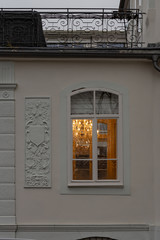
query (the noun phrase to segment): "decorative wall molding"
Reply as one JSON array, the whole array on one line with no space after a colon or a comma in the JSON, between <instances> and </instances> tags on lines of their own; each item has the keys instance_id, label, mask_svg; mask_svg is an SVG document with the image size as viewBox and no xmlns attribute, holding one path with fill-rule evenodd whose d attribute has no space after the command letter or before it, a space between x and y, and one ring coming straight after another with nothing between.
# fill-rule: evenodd
<instances>
[{"instance_id":1,"label":"decorative wall molding","mask_svg":"<svg viewBox=\"0 0 160 240\"><path fill-rule=\"evenodd\" d=\"M51 158L50 135L50 113L51 109L50 104L50 98L30 97L25 99L25 151L26 155L25 162L25 187L39 188L40 187L51 187Z\"/></svg>"},{"instance_id":2,"label":"decorative wall molding","mask_svg":"<svg viewBox=\"0 0 160 240\"><path fill-rule=\"evenodd\" d=\"M10 100L14 100L14 91L8 90L1 90L0 88L0 100L5 100L3 101Z\"/></svg>"},{"instance_id":3,"label":"decorative wall molding","mask_svg":"<svg viewBox=\"0 0 160 240\"><path fill-rule=\"evenodd\" d=\"M113 225L107 224L109 225L18 225L18 228L17 226L18 231L31 232L103 232L128 231L149 231L149 225L145 224L111 224Z\"/></svg>"},{"instance_id":4,"label":"decorative wall molding","mask_svg":"<svg viewBox=\"0 0 160 240\"><path fill-rule=\"evenodd\" d=\"M16 232L17 230L17 225L0 225L0 232Z\"/></svg>"},{"instance_id":5,"label":"decorative wall molding","mask_svg":"<svg viewBox=\"0 0 160 240\"><path fill-rule=\"evenodd\" d=\"M0 237L1 239L7 236L8 240L11 238L20 239L18 240L25 239L36 239L43 240L44 238L47 240L53 239L68 240L73 239L73 240L86 238L89 237L106 237L119 240L142 240L146 239L147 240L152 239L159 240L159 233L155 231L150 229L150 225L144 224L121 224L91 225L53 225L28 225L4 224L0 226ZM151 234L152 236L156 235L158 238L151 238ZM11 233L16 235L10 235Z\"/></svg>"},{"instance_id":6,"label":"decorative wall molding","mask_svg":"<svg viewBox=\"0 0 160 240\"><path fill-rule=\"evenodd\" d=\"M17 84L4 83L0 83L0 89L16 89L17 85Z\"/></svg>"},{"instance_id":7,"label":"decorative wall molding","mask_svg":"<svg viewBox=\"0 0 160 240\"><path fill-rule=\"evenodd\" d=\"M14 94L14 90L16 89L17 85L18 84L1 84L0 82L0 100L5 100L3 101L9 100L13 100L15 99Z\"/></svg>"}]
</instances>

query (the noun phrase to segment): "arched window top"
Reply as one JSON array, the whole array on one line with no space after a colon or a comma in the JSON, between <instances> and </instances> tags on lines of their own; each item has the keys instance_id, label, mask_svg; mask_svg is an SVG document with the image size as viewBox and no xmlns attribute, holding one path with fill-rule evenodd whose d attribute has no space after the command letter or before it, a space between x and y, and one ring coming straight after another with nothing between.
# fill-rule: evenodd
<instances>
[{"instance_id":1,"label":"arched window top","mask_svg":"<svg viewBox=\"0 0 160 240\"><path fill-rule=\"evenodd\" d=\"M117 93L103 89L93 89L91 90L82 90L72 93L71 98L71 115L88 114L119 114L119 97L118 93Z\"/></svg>"},{"instance_id":2,"label":"arched window top","mask_svg":"<svg viewBox=\"0 0 160 240\"><path fill-rule=\"evenodd\" d=\"M80 240L117 240L112 238L106 237L86 237L88 238L77 239Z\"/></svg>"}]
</instances>

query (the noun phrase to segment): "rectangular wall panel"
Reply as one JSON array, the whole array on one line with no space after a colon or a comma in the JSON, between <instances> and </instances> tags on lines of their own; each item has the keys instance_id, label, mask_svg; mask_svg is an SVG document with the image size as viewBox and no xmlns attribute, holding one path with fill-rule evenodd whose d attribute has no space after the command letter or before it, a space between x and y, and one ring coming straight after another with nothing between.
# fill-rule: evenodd
<instances>
[{"instance_id":1,"label":"rectangular wall panel","mask_svg":"<svg viewBox=\"0 0 160 240\"><path fill-rule=\"evenodd\" d=\"M0 184L0 200L7 200L5 199L11 200L15 199L15 185L13 184Z\"/></svg>"},{"instance_id":2,"label":"rectangular wall panel","mask_svg":"<svg viewBox=\"0 0 160 240\"><path fill-rule=\"evenodd\" d=\"M0 167L14 167L15 163L15 152L13 151L0 151Z\"/></svg>"},{"instance_id":3,"label":"rectangular wall panel","mask_svg":"<svg viewBox=\"0 0 160 240\"><path fill-rule=\"evenodd\" d=\"M15 102L11 100L12 101L0 101L0 117L13 117L15 114L14 110L14 106Z\"/></svg>"},{"instance_id":4,"label":"rectangular wall panel","mask_svg":"<svg viewBox=\"0 0 160 240\"><path fill-rule=\"evenodd\" d=\"M7 118L3 117L5 118L0 118L0 134L11 134L12 132L12 135L15 131L15 122L13 117Z\"/></svg>"},{"instance_id":5,"label":"rectangular wall panel","mask_svg":"<svg viewBox=\"0 0 160 240\"><path fill-rule=\"evenodd\" d=\"M15 148L15 144L14 140L15 136L14 134L0 134L0 150L14 150Z\"/></svg>"},{"instance_id":6,"label":"rectangular wall panel","mask_svg":"<svg viewBox=\"0 0 160 240\"><path fill-rule=\"evenodd\" d=\"M34 98L26 98L25 101L25 159L25 187L29 187L36 188L43 187L43 188L51 186L51 158L50 135L51 130L50 127L50 113L51 109L50 104L50 98L40 98L36 97Z\"/></svg>"},{"instance_id":7,"label":"rectangular wall panel","mask_svg":"<svg viewBox=\"0 0 160 240\"><path fill-rule=\"evenodd\" d=\"M0 181L1 185L3 183L14 183L15 181L15 168L13 167L3 167L1 168L0 169Z\"/></svg>"},{"instance_id":8,"label":"rectangular wall panel","mask_svg":"<svg viewBox=\"0 0 160 240\"><path fill-rule=\"evenodd\" d=\"M15 200L0 200L0 216L15 216Z\"/></svg>"}]
</instances>

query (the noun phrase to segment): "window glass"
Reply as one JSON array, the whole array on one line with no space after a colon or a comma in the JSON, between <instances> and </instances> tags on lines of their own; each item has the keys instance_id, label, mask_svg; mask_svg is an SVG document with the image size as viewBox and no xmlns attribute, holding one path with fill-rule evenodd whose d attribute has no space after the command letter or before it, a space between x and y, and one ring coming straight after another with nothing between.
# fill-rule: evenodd
<instances>
[{"instance_id":1,"label":"window glass","mask_svg":"<svg viewBox=\"0 0 160 240\"><path fill-rule=\"evenodd\" d=\"M92 124L93 126L92 120L86 119L75 119L73 120L72 121L72 125L73 143L73 159L91 159L92 157Z\"/></svg>"},{"instance_id":2,"label":"window glass","mask_svg":"<svg viewBox=\"0 0 160 240\"><path fill-rule=\"evenodd\" d=\"M116 179L117 177L117 161L115 160L98 160L98 180Z\"/></svg>"},{"instance_id":3,"label":"window glass","mask_svg":"<svg viewBox=\"0 0 160 240\"><path fill-rule=\"evenodd\" d=\"M75 95L71 96L71 112L72 116L74 114L93 114L94 110L93 103L93 91L89 91L87 92L79 93Z\"/></svg>"},{"instance_id":4,"label":"window glass","mask_svg":"<svg viewBox=\"0 0 160 240\"><path fill-rule=\"evenodd\" d=\"M73 180L92 180L92 161L84 160L73 160Z\"/></svg>"},{"instance_id":5,"label":"window glass","mask_svg":"<svg viewBox=\"0 0 160 240\"><path fill-rule=\"evenodd\" d=\"M72 165L73 171L73 180L92 180L92 128L93 124L92 120L88 119L73 119L72 121L72 125L73 153L73 167Z\"/></svg>"},{"instance_id":6,"label":"window glass","mask_svg":"<svg viewBox=\"0 0 160 240\"><path fill-rule=\"evenodd\" d=\"M118 95L108 92L102 91L96 91L96 114L118 114L119 112L118 99Z\"/></svg>"},{"instance_id":7,"label":"window glass","mask_svg":"<svg viewBox=\"0 0 160 240\"><path fill-rule=\"evenodd\" d=\"M97 122L97 158L102 159L111 159L116 158L117 152L117 119L98 119Z\"/></svg>"}]
</instances>

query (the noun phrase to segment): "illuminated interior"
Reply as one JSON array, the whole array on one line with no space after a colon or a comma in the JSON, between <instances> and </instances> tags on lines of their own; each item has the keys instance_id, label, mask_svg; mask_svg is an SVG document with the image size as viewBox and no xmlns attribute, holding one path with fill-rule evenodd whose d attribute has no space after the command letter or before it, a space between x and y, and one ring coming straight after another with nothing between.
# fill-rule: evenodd
<instances>
[{"instance_id":1,"label":"illuminated interior","mask_svg":"<svg viewBox=\"0 0 160 240\"><path fill-rule=\"evenodd\" d=\"M115 119L98 119L97 122L97 156L98 162L97 166L98 170L98 180L116 179L117 177L117 129L117 120Z\"/></svg>"},{"instance_id":2,"label":"illuminated interior","mask_svg":"<svg viewBox=\"0 0 160 240\"><path fill-rule=\"evenodd\" d=\"M97 125L98 126L93 126L93 121L90 119L72 119L73 152L73 180L93 180L93 161L97 161L96 165L97 165L96 169L97 180L101 180L116 179L117 177L117 119L97 119ZM93 131L95 127L97 132L97 139L94 140L94 146L97 146L97 156L93 156L93 141L92 137L93 135Z\"/></svg>"},{"instance_id":3,"label":"illuminated interior","mask_svg":"<svg viewBox=\"0 0 160 240\"><path fill-rule=\"evenodd\" d=\"M88 119L75 119L77 120L72 120L73 141L73 180L92 180L92 127L93 125L92 120Z\"/></svg>"}]
</instances>

